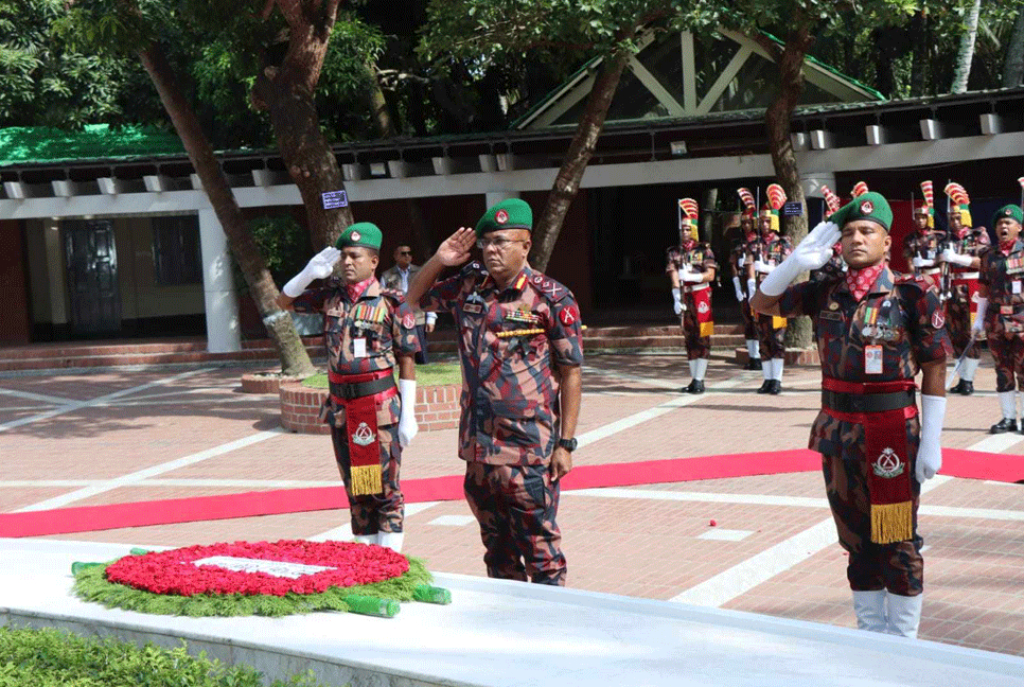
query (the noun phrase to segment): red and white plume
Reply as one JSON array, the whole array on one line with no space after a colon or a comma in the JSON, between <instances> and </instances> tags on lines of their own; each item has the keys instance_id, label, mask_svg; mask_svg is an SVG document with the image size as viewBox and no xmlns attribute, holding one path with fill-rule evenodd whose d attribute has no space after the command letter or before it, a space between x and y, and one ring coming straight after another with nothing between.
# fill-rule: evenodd
<instances>
[{"instance_id":1,"label":"red and white plume","mask_svg":"<svg viewBox=\"0 0 1024 687\"><path fill-rule=\"evenodd\" d=\"M756 201L754 196L750 190L746 188L739 188L737 191L746 210L749 211L756 212Z\"/></svg>"},{"instance_id":2,"label":"red and white plume","mask_svg":"<svg viewBox=\"0 0 1024 687\"><path fill-rule=\"evenodd\" d=\"M1017 179L1023 190L1024 188L1024 177L1021 177Z\"/></svg>"},{"instance_id":3,"label":"red and white plume","mask_svg":"<svg viewBox=\"0 0 1024 687\"><path fill-rule=\"evenodd\" d=\"M821 189L827 205L829 215L833 214L839 210L842 206L841 199L826 185L822 184Z\"/></svg>"},{"instance_id":4,"label":"red and white plume","mask_svg":"<svg viewBox=\"0 0 1024 687\"><path fill-rule=\"evenodd\" d=\"M787 199L786 193L780 185L776 184L772 184L767 187L767 195L769 203L772 209L777 211L781 209L785 203Z\"/></svg>"},{"instance_id":5,"label":"red and white plume","mask_svg":"<svg viewBox=\"0 0 1024 687\"><path fill-rule=\"evenodd\" d=\"M921 186L922 193L925 200L926 206L930 208L934 207L934 198L933 181L923 181L920 186Z\"/></svg>"},{"instance_id":6,"label":"red and white plume","mask_svg":"<svg viewBox=\"0 0 1024 687\"><path fill-rule=\"evenodd\" d=\"M698 204L694 199L690 198L679 199L679 206L682 210L683 216L693 221L698 220Z\"/></svg>"},{"instance_id":7,"label":"red and white plume","mask_svg":"<svg viewBox=\"0 0 1024 687\"><path fill-rule=\"evenodd\" d=\"M869 192L868 186L865 182L861 181L857 182L853 188L852 194L853 198L859 197Z\"/></svg>"},{"instance_id":8,"label":"red and white plume","mask_svg":"<svg viewBox=\"0 0 1024 687\"><path fill-rule=\"evenodd\" d=\"M963 186L954 182L950 182L945 188L945 192L952 200L956 205L970 205L970 198Z\"/></svg>"}]
</instances>

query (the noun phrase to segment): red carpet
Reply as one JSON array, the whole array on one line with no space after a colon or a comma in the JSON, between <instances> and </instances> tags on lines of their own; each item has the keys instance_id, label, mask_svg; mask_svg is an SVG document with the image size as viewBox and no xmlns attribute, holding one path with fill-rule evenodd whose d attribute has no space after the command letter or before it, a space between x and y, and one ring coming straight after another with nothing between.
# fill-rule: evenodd
<instances>
[{"instance_id":1,"label":"red carpet","mask_svg":"<svg viewBox=\"0 0 1024 687\"><path fill-rule=\"evenodd\" d=\"M45 511L0 514L0 537L28 537L102 530L347 508L345 492L340 486L277 490L213 496L67 508ZM564 480L562 489L571 490L606 487L617 487L811 471L820 469L820 455L803 449L779 452L725 455L630 463L578 466ZM955 477L1011 482L1024 481L1024 456L984 453L946 448L942 474ZM406 502L462 500L462 475L449 476L402 481Z\"/></svg>"}]
</instances>

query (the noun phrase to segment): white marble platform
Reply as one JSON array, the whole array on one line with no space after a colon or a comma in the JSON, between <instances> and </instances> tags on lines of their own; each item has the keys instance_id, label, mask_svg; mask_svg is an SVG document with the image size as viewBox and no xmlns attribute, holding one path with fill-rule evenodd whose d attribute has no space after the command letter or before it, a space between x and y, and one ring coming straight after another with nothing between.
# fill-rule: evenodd
<instances>
[{"instance_id":1,"label":"white marble platform","mask_svg":"<svg viewBox=\"0 0 1024 687\"><path fill-rule=\"evenodd\" d=\"M508 687L596 685L618 687L758 686L765 687L873 686L1020 687L1024 682L1024 658L758 615L454 575L437 575L437 584L451 589L454 601L449 607L407 602L394 620L328 612L282 618L187 619L110 610L71 597L71 562L109 560L128 553L128 546L44 540L0 539L0 624L67 627L78 632L174 646L183 637L194 652L202 650L229 663L243 662L256 667L272 679L314 668L322 682L367 687L426 685Z\"/></svg>"}]
</instances>

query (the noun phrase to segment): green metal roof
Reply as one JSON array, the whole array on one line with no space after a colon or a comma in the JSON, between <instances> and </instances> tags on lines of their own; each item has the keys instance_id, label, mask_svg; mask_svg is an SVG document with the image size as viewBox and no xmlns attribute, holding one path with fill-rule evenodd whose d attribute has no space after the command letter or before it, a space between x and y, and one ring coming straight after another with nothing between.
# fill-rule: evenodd
<instances>
[{"instance_id":1,"label":"green metal roof","mask_svg":"<svg viewBox=\"0 0 1024 687\"><path fill-rule=\"evenodd\" d=\"M55 162L89 159L121 159L166 156L180 156L185 152L181 140L173 133L148 127L130 126L114 128L107 124L85 125L82 130L72 131L43 127L16 127L0 129L0 166L19 164Z\"/></svg>"}]
</instances>

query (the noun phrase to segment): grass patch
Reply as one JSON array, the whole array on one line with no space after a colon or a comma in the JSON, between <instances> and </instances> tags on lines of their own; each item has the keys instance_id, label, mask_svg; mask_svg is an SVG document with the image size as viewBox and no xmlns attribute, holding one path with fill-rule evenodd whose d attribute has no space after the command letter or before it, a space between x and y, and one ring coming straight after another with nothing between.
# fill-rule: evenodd
<instances>
[{"instance_id":1,"label":"grass patch","mask_svg":"<svg viewBox=\"0 0 1024 687\"><path fill-rule=\"evenodd\" d=\"M445 363L434 363L416 366L416 379L418 387L450 385L462 383L462 374L460 362L447 362ZM303 381L303 385L312 388L325 389L329 387L327 373L310 376ZM396 366L395 375L397 380L398 370Z\"/></svg>"},{"instance_id":2,"label":"grass patch","mask_svg":"<svg viewBox=\"0 0 1024 687\"><path fill-rule=\"evenodd\" d=\"M87 638L55 629L0 628L0 686L9 687L264 687L263 674L248 665L228 666L201 653L197 656L189 656L185 643L175 649L165 649L148 643L143 647L111 638ZM317 681L311 670L285 681L275 680L271 687L327 687Z\"/></svg>"},{"instance_id":3,"label":"grass patch","mask_svg":"<svg viewBox=\"0 0 1024 687\"><path fill-rule=\"evenodd\" d=\"M408 557L410 569L401 576L369 585L357 585L345 588L331 587L326 592L314 594L287 594L282 597L267 595L250 596L238 594L181 596L159 594L108 581L106 577L106 567L111 563L86 567L75 575L74 593L84 600L101 604L106 607L162 615L176 615L193 617L258 615L275 617L318 611L333 611L346 612L350 610L345 598L353 595L374 597L402 602L413 600L416 586L430 584L433 578L420 559ZM6 686L0 678L0 685Z\"/></svg>"}]
</instances>

